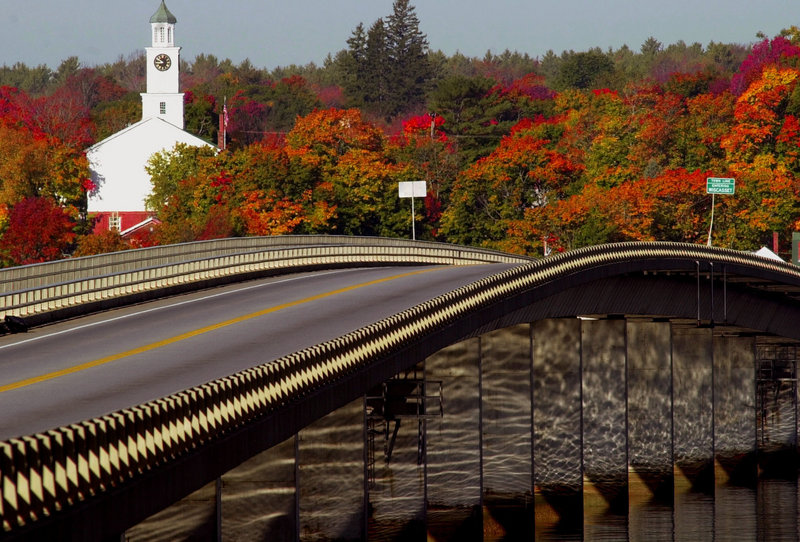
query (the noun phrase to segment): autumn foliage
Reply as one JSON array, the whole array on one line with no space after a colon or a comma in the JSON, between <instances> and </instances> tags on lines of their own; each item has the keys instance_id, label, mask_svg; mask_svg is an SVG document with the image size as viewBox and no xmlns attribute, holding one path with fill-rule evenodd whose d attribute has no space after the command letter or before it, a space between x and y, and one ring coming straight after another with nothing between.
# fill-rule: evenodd
<instances>
[{"instance_id":1,"label":"autumn foliage","mask_svg":"<svg viewBox=\"0 0 800 542\"><path fill-rule=\"evenodd\" d=\"M22 265L58 259L68 248L76 236L72 231L75 223L65 210L51 199L42 197L28 197L17 203L8 214L6 228L0 240L0 253L5 261L11 265Z\"/></svg>"},{"instance_id":2,"label":"autumn foliage","mask_svg":"<svg viewBox=\"0 0 800 542\"><path fill-rule=\"evenodd\" d=\"M713 200L704 190L707 176L735 177L736 195L715 197L714 245L749 250L770 242L776 231L786 252L790 233L800 228L800 33L794 29L748 47L676 45L664 49L653 39L645 43L640 54L629 51L574 53L531 59L512 54L476 59L438 59L442 77L430 80L427 62L412 63L425 86L418 88L406 77L407 97L377 95L386 81L357 64L358 53L380 53L355 35L325 73L297 68L303 75L281 71L269 77L246 62L237 67L200 54L186 77L186 129L215 143L223 102L229 115L225 150L179 146L154 154L147 167L154 187L146 205L160 221L145 243L173 243L233 236L325 233L408 237L411 230L410 202L397 196L399 182L426 180L428 192L417 204L415 231L419 238L482 246L534 255L599 243L634 240L706 243ZM5 266L142 245L142 240L123 240L113 234L87 235L86 192L91 189L84 149L95 140L138 119L137 71L78 69L77 64L60 76L58 86L30 92L0 86L0 250ZM360 37L382 30L378 24Z\"/></svg>"}]
</instances>

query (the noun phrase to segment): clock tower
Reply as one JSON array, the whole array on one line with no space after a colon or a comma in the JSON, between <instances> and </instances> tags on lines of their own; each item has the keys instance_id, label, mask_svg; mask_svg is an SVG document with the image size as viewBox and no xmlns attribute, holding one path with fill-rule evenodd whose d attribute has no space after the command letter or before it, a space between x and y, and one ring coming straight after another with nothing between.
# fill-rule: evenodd
<instances>
[{"instance_id":1,"label":"clock tower","mask_svg":"<svg viewBox=\"0 0 800 542\"><path fill-rule=\"evenodd\" d=\"M179 83L180 47L176 47L174 43L174 27L177 20L162 0L158 10L150 19L152 38L152 46L146 48L147 75L147 82L146 93L142 93L142 119L158 117L182 129L184 128L184 95L180 92Z\"/></svg>"}]
</instances>

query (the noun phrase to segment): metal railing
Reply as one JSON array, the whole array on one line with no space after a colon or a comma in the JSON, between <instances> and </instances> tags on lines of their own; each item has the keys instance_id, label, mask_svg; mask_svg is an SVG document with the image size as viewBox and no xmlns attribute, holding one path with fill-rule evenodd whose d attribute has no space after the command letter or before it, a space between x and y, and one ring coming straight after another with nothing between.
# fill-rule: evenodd
<instances>
[{"instance_id":1,"label":"metal railing","mask_svg":"<svg viewBox=\"0 0 800 542\"><path fill-rule=\"evenodd\" d=\"M232 280L243 275L272 274L310 268L375 264L471 264L493 262L524 262L530 259L494 251L428 242L416 242L397 239L317 235L238 238L154 247L0 270L0 319L8 315L26 317L84 306L88 309L94 303L139 295L145 292L158 292L177 286L201 286L210 281Z\"/></svg>"}]
</instances>

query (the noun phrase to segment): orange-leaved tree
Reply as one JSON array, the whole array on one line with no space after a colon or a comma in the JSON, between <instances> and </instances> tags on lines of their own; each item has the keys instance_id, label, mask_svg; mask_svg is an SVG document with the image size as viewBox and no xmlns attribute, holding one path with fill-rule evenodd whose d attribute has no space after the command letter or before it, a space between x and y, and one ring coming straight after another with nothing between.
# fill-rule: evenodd
<instances>
[{"instance_id":1,"label":"orange-leaved tree","mask_svg":"<svg viewBox=\"0 0 800 542\"><path fill-rule=\"evenodd\" d=\"M721 144L726 153L730 175L736 178L736 195L723 198L718 202L719 220L715 228L719 244L741 249L754 249L769 242L775 230L786 236L796 227L800 214L796 176L800 168L797 159L797 149L800 145L795 119L785 113L786 105L800 82L800 69L769 65L764 67L760 74L738 98L734 112L735 122Z\"/></svg>"},{"instance_id":2,"label":"orange-leaved tree","mask_svg":"<svg viewBox=\"0 0 800 542\"><path fill-rule=\"evenodd\" d=\"M555 141L542 138L541 125L543 121L536 122L525 120L517 124L512 131L490 155L479 160L460 175L453 187L449 206L443 214L442 225L443 232L451 242L487 246L497 246L502 243L512 222L522 219L526 210L550 205L564 196L568 187L582 172L582 165L574 160L574 155L560 148Z\"/></svg>"},{"instance_id":3,"label":"orange-leaved tree","mask_svg":"<svg viewBox=\"0 0 800 542\"><path fill-rule=\"evenodd\" d=\"M287 153L291 159L298 160L305 173L310 176L312 195L311 200L315 209L325 212L328 216L326 231L351 235L394 235L400 233L402 227L397 199L397 181L402 172L390 157L385 136L379 128L364 120L357 109L328 109L315 111L298 119L293 129L287 136ZM319 202L326 202L324 210Z\"/></svg>"}]
</instances>

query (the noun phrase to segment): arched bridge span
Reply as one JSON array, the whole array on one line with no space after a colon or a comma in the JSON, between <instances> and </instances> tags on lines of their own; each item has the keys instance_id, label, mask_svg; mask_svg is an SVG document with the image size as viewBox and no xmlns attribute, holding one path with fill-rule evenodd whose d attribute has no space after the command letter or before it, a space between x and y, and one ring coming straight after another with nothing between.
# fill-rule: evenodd
<instances>
[{"instance_id":1,"label":"arched bridge span","mask_svg":"<svg viewBox=\"0 0 800 542\"><path fill-rule=\"evenodd\" d=\"M793 266L734 251L691 245L656 243L631 243L587 248L524 264L451 292L342 337L174 396L79 424L2 443L2 518L5 535L14 538L70 531L85 539L90 534L98 539L118 533L254 455L299 431L302 427L447 346L496 329L547 318L572 316L635 315L689 319L699 326L726 325L735 333L761 332L800 341L800 273Z\"/></svg>"}]
</instances>

